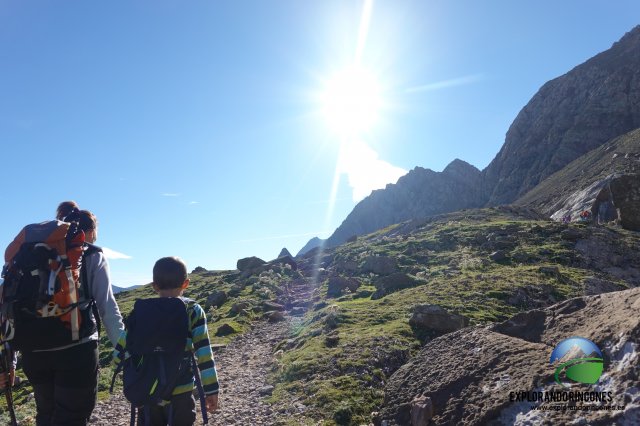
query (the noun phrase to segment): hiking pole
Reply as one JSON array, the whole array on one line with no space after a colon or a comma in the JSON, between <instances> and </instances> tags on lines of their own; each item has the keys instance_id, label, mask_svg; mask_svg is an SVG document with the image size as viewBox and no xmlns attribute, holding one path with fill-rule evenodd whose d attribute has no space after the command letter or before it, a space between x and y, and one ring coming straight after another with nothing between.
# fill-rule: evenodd
<instances>
[{"instance_id":1,"label":"hiking pole","mask_svg":"<svg viewBox=\"0 0 640 426\"><path fill-rule=\"evenodd\" d=\"M0 356L1 358L1 363L0 367L5 375L4 386L5 397L7 402L7 405L11 420L11 426L18 426L13 401L11 377L11 368L13 365L13 357L9 348L7 342L5 342L0 350L2 352Z\"/></svg>"}]
</instances>

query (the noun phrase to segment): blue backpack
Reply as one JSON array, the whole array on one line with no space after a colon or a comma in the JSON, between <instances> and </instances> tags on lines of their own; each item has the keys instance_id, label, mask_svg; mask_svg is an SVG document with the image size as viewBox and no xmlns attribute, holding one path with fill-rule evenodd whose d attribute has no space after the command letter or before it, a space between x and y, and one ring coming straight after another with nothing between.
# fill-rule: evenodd
<instances>
[{"instance_id":1,"label":"blue backpack","mask_svg":"<svg viewBox=\"0 0 640 426\"><path fill-rule=\"evenodd\" d=\"M127 320L126 356L113 375L111 388L112 392L116 376L121 370L123 374L123 393L131 405L131 426L135 426L136 408L147 407L171 400L172 393L176 385L183 384L195 377L200 399L204 425L208 422L203 390L194 354L185 350L187 339L190 335L189 318L187 311L188 299L160 297L136 300L134 307ZM170 426L172 423L172 409L169 405ZM148 424L149 414L144 416Z\"/></svg>"}]
</instances>

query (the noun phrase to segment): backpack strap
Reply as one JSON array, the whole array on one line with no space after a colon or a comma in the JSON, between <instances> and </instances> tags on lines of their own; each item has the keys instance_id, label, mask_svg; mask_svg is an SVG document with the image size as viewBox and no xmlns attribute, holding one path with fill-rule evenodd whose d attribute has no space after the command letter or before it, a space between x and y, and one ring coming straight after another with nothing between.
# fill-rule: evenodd
<instances>
[{"instance_id":1,"label":"backpack strap","mask_svg":"<svg viewBox=\"0 0 640 426\"><path fill-rule=\"evenodd\" d=\"M90 243L84 243L85 248L82 255L81 279L81 283L83 290L84 297L90 300L91 307L96 324L99 337L101 333L101 320L97 306L89 287L89 283L87 267L86 259L91 255L98 252L102 253L102 249L99 247Z\"/></svg>"},{"instance_id":2,"label":"backpack strap","mask_svg":"<svg viewBox=\"0 0 640 426\"><path fill-rule=\"evenodd\" d=\"M204 391L198 367L196 357L194 352L190 354L192 368L192 372L195 379L196 385L198 392L202 415L203 424L206 425L208 424L208 414L206 408L206 403ZM197 303L195 300L183 297L181 297L186 306L188 317L191 322L191 316L193 304ZM189 333L192 340L193 338L190 328Z\"/></svg>"},{"instance_id":3,"label":"backpack strap","mask_svg":"<svg viewBox=\"0 0 640 426\"><path fill-rule=\"evenodd\" d=\"M195 354L192 354L191 359L192 357L192 366L194 377L195 377L196 385L199 395L200 405L201 407L203 424L206 425L208 424L208 414L206 408L206 403L204 391L196 361Z\"/></svg>"}]
</instances>

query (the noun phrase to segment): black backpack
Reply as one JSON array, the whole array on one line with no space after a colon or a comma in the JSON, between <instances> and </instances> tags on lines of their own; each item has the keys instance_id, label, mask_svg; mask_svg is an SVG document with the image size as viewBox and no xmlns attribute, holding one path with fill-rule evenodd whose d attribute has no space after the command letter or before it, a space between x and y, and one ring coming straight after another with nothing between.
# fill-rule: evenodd
<instances>
[{"instance_id":1,"label":"black backpack","mask_svg":"<svg viewBox=\"0 0 640 426\"><path fill-rule=\"evenodd\" d=\"M0 332L3 342L7 342L13 350L30 351L48 349L69 345L93 334L99 329L99 319L95 303L90 293L85 265L87 256L101 249L84 242L84 233L75 222L49 221L26 226L7 248L2 276L4 280L0 294Z\"/></svg>"},{"instance_id":2,"label":"black backpack","mask_svg":"<svg viewBox=\"0 0 640 426\"><path fill-rule=\"evenodd\" d=\"M131 426L135 425L136 408L156 405L164 401L170 401L175 387L188 381L195 377L201 404L204 424L208 422L205 406L204 395L194 354L185 350L187 339L190 335L189 319L187 309L188 299L169 297L138 299L126 322L127 326L126 349L125 359L121 361L112 378L111 391L112 393L116 376L123 371L123 393L131 405Z\"/></svg>"}]
</instances>

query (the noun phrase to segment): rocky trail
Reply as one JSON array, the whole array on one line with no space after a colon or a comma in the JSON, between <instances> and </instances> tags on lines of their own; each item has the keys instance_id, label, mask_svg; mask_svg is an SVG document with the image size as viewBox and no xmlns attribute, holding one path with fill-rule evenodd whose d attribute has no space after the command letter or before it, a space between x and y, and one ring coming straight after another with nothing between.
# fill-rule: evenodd
<instances>
[{"instance_id":1,"label":"rocky trail","mask_svg":"<svg viewBox=\"0 0 640 426\"><path fill-rule=\"evenodd\" d=\"M282 314L282 320L276 322L260 321L247 333L238 337L226 347L216 348L214 353L221 389L218 411L209 416L209 425L261 425L288 424L296 418L303 415L305 407L301 404L291 400L273 407L267 400L273 391L273 386L268 381L270 372L277 361L274 355L276 344L289 337L302 320L301 316L307 310L312 289L308 283L300 283L289 288L278 300L286 309ZM89 424L99 426L124 426L130 423L130 405L120 391L105 401L99 402ZM198 417L196 425L202 424L200 409L198 405Z\"/></svg>"}]
</instances>

